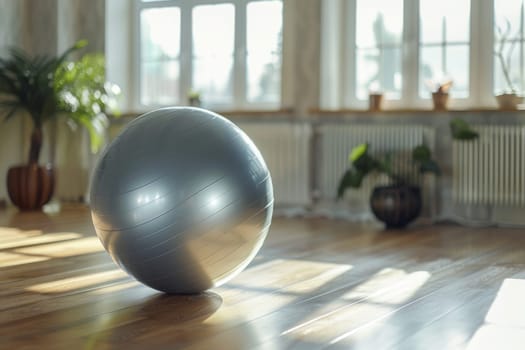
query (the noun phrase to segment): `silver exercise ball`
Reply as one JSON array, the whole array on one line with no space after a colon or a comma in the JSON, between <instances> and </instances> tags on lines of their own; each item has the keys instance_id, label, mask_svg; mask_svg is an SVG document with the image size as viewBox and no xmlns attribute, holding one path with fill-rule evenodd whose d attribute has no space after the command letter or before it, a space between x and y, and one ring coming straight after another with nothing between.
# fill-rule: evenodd
<instances>
[{"instance_id":1,"label":"silver exercise ball","mask_svg":"<svg viewBox=\"0 0 525 350\"><path fill-rule=\"evenodd\" d=\"M260 152L246 134L231 122L217 114L199 108L180 107L159 109L143 115L129 123L125 129L104 151L93 173L90 198L93 222L98 236L106 249L118 265L145 285L167 293L197 293L224 283L247 266L261 247L269 229L273 208L273 192L270 174Z\"/></svg>"}]
</instances>

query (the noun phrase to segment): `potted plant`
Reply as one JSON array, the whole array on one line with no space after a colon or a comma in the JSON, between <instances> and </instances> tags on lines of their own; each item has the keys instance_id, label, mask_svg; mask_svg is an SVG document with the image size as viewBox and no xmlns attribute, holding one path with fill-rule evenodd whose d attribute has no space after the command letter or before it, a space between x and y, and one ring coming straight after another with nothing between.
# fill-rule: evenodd
<instances>
[{"instance_id":1,"label":"potted plant","mask_svg":"<svg viewBox=\"0 0 525 350\"><path fill-rule=\"evenodd\" d=\"M518 105L522 102L523 98L519 96L512 80L511 75L511 70L512 54L517 40L512 40L509 38L511 30L511 25L508 19L504 22L506 23L504 30L501 26L496 26L496 30L497 40L499 41L499 45L494 52L496 58L500 65L506 85L506 89L501 93L495 96L499 107L501 110L516 110ZM507 44L510 44L506 53L505 51ZM515 37L519 37L519 31Z\"/></svg>"},{"instance_id":2,"label":"potted plant","mask_svg":"<svg viewBox=\"0 0 525 350\"><path fill-rule=\"evenodd\" d=\"M449 95L449 91L453 84L453 80L449 78L440 78L442 79L433 80L426 82L432 94L433 109L439 111L443 111L448 109Z\"/></svg>"},{"instance_id":3,"label":"potted plant","mask_svg":"<svg viewBox=\"0 0 525 350\"><path fill-rule=\"evenodd\" d=\"M368 153L369 144L360 144L352 149L349 156L351 167L346 170L339 183L337 196L341 199L348 188L359 188L363 180L369 173L376 172L386 174L392 183L388 185L376 186L373 190L370 200L371 209L377 219L385 223L387 228L402 228L418 217L421 211L422 201L420 187L409 176L397 173L392 168L392 155L388 154L382 158L374 157ZM413 164L420 173L430 172L439 175L440 169L437 163L432 159L430 149L425 145L419 145L412 150L411 159Z\"/></svg>"},{"instance_id":4,"label":"potted plant","mask_svg":"<svg viewBox=\"0 0 525 350\"><path fill-rule=\"evenodd\" d=\"M201 107L201 94L197 91L193 90L189 90L187 95L188 101L189 106L200 107Z\"/></svg>"},{"instance_id":5,"label":"potted plant","mask_svg":"<svg viewBox=\"0 0 525 350\"><path fill-rule=\"evenodd\" d=\"M374 112L381 111L382 109L383 98L383 94L381 90L377 81L375 81L369 85L369 110Z\"/></svg>"},{"instance_id":6,"label":"potted plant","mask_svg":"<svg viewBox=\"0 0 525 350\"><path fill-rule=\"evenodd\" d=\"M460 118L453 118L449 124L450 128L452 137L454 140L467 141L474 140L479 137L479 133L472 129L470 125L467 122Z\"/></svg>"},{"instance_id":7,"label":"potted plant","mask_svg":"<svg viewBox=\"0 0 525 350\"><path fill-rule=\"evenodd\" d=\"M52 198L55 180L52 165L39 165L40 153L43 141L44 125L49 121L63 115L74 125L82 125L88 129L93 151L102 145L104 131L107 123L107 118L104 113L114 91L114 86L105 83L103 56L87 55L77 62L66 62L68 55L88 44L84 41L79 41L59 56L32 56L19 49L11 48L9 57L0 59L0 108L5 114L5 120L28 114L32 122L32 129L27 163L11 167L8 171L7 181L8 193L13 203L22 210L38 210Z\"/></svg>"}]
</instances>

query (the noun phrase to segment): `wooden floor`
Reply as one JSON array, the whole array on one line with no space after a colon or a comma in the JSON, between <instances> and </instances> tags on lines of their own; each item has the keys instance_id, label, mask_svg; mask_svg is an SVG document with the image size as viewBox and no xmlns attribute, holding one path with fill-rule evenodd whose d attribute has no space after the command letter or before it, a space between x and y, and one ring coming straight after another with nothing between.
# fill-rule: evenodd
<instances>
[{"instance_id":1,"label":"wooden floor","mask_svg":"<svg viewBox=\"0 0 525 350\"><path fill-rule=\"evenodd\" d=\"M416 227L405 231L385 232L375 227L323 220L275 219L268 240L254 262L247 269L226 285L201 295L189 296L167 296L139 284L118 269L103 250L92 229L87 208L65 208L57 215L25 214L0 209L0 349L103 349L107 348L130 349L319 349L489 349L525 349L525 230L493 228L477 229L445 225Z\"/></svg>"}]
</instances>

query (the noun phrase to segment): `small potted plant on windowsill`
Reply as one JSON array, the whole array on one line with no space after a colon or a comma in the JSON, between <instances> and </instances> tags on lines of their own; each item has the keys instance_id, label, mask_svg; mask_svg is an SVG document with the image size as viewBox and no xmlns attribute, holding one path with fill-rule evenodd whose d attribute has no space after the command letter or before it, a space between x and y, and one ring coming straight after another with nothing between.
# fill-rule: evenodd
<instances>
[{"instance_id":1,"label":"small potted plant on windowsill","mask_svg":"<svg viewBox=\"0 0 525 350\"><path fill-rule=\"evenodd\" d=\"M337 197L341 199L347 189L360 187L364 178L369 174L375 172L386 174L391 181L389 185L376 186L373 190L370 199L371 210L378 220L384 222L387 228L401 228L406 226L420 215L422 203L421 189L415 180L394 171L392 165L392 155L389 154L382 158L377 158L370 155L368 151L368 144L360 144L352 149L349 156L351 167L346 170L339 183ZM429 172L439 175L440 169L437 163L432 159L430 149L425 145L419 145L412 150L411 159L413 164L421 174Z\"/></svg>"},{"instance_id":2,"label":"small potted plant on windowsill","mask_svg":"<svg viewBox=\"0 0 525 350\"><path fill-rule=\"evenodd\" d=\"M189 90L187 96L189 106L197 107L201 107L201 103L202 103L201 99L201 95L200 92L193 90Z\"/></svg>"},{"instance_id":3,"label":"small potted plant on windowsill","mask_svg":"<svg viewBox=\"0 0 525 350\"><path fill-rule=\"evenodd\" d=\"M383 98L383 94L377 82L374 82L370 84L369 89L369 111L381 111L382 109Z\"/></svg>"},{"instance_id":4,"label":"small potted plant on windowsill","mask_svg":"<svg viewBox=\"0 0 525 350\"><path fill-rule=\"evenodd\" d=\"M511 71L512 54L517 40L510 40L509 35L510 37L511 25L508 19L504 22L506 23L504 30L501 26L496 26L497 38L499 41L499 45L494 52L496 58L500 65L503 75L506 87L500 94L496 95L496 98L499 108L503 110L516 110L519 104L523 102L523 97L518 94L511 77ZM510 45L505 54L505 49L508 43ZM519 37L519 31L515 37Z\"/></svg>"},{"instance_id":5,"label":"small potted plant on windowsill","mask_svg":"<svg viewBox=\"0 0 525 350\"><path fill-rule=\"evenodd\" d=\"M444 111L448 109L449 97L449 91L453 84L453 80L450 78L443 78L435 80L429 81L428 80L427 85L428 85L432 95L433 109L437 111Z\"/></svg>"}]
</instances>

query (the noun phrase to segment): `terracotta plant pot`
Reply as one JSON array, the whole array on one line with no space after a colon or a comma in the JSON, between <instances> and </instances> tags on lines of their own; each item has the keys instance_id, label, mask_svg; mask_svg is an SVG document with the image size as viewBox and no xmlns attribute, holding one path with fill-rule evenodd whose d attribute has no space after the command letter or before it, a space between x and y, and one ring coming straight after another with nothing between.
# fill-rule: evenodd
<instances>
[{"instance_id":1,"label":"terracotta plant pot","mask_svg":"<svg viewBox=\"0 0 525 350\"><path fill-rule=\"evenodd\" d=\"M420 188L415 186L400 185L376 186L371 195L370 203L372 211L378 220L384 222L387 228L401 228L406 226L420 215L422 207L422 200Z\"/></svg>"},{"instance_id":2,"label":"terracotta plant pot","mask_svg":"<svg viewBox=\"0 0 525 350\"><path fill-rule=\"evenodd\" d=\"M35 210L40 210L42 206L49 202L53 194L55 181L53 168L49 165L45 166L41 166L35 163L35 164L24 165L11 167L8 171L7 178L7 187L9 196L11 200L19 209L24 211Z\"/></svg>"},{"instance_id":3,"label":"terracotta plant pot","mask_svg":"<svg viewBox=\"0 0 525 350\"><path fill-rule=\"evenodd\" d=\"M369 110L372 111L379 111L383 108L382 107L383 94L380 94L372 93L370 94L369 95Z\"/></svg>"},{"instance_id":4,"label":"terracotta plant pot","mask_svg":"<svg viewBox=\"0 0 525 350\"><path fill-rule=\"evenodd\" d=\"M501 94L496 96L496 100L497 100L499 108L502 110L516 110L518 105L518 104L522 103L523 99L522 97L514 93L504 93L506 94Z\"/></svg>"},{"instance_id":5,"label":"terracotta plant pot","mask_svg":"<svg viewBox=\"0 0 525 350\"><path fill-rule=\"evenodd\" d=\"M436 92L432 93L433 106L434 110L440 111L444 111L448 109L449 94L447 93L439 92Z\"/></svg>"}]
</instances>

